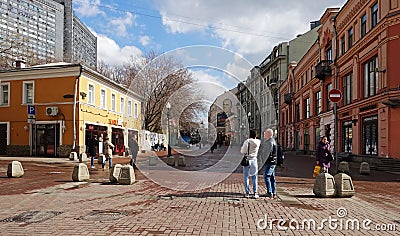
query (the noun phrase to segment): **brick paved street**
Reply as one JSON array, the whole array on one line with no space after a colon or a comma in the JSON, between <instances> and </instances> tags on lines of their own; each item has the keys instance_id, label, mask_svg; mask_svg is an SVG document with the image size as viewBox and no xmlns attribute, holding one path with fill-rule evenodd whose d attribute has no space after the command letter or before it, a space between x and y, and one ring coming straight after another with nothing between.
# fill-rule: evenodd
<instances>
[{"instance_id":1,"label":"brick paved street","mask_svg":"<svg viewBox=\"0 0 400 236\"><path fill-rule=\"evenodd\" d=\"M357 163L350 163L356 192L353 198L316 198L312 193L313 181L311 177L314 161L310 156L286 155L286 168L278 171L278 199L272 200L262 197L256 200L243 198L242 172L240 167L221 182L211 187L199 190L187 191L172 190L157 184L149 179L139 171L135 171L136 181L133 185L110 184L108 178L109 171L100 169L90 170L90 182L72 182L71 176L74 163L66 159L56 159L42 158L34 159L20 159L26 174L21 178L6 178L7 165L13 158L0 157L0 235L185 235L268 235L272 233L278 235L398 235L400 228L400 181L400 175L383 172L372 171L371 176L361 176L357 174ZM208 152L200 156L187 157L187 167L177 167L192 174L196 170L207 168L219 161L227 148L219 148L212 154ZM316 229L287 229L283 230L278 227L287 227L292 219L291 225L309 219L316 221ZM347 223L356 221L360 223L360 230L346 230ZM114 163L128 164L129 158L115 158ZM265 186L260 174L259 179L261 194L265 194ZM146 154L141 154L138 162L147 163ZM372 230L386 226L392 230L380 231ZM369 219L371 230L365 229ZM167 154L160 151L160 155ZM273 224L268 223L274 219Z\"/></svg>"}]
</instances>

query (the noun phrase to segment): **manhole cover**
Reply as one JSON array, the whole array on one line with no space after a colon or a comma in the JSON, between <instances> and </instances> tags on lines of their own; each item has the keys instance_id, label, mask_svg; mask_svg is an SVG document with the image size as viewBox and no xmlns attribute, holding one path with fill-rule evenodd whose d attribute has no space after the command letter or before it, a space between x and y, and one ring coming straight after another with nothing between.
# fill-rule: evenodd
<instances>
[{"instance_id":1,"label":"manhole cover","mask_svg":"<svg viewBox=\"0 0 400 236\"><path fill-rule=\"evenodd\" d=\"M0 221L3 222L18 222L33 223L37 223L45 221L54 217L58 215L62 214L62 212L48 211L27 211L29 212L25 212L13 217L7 218Z\"/></svg>"},{"instance_id":2,"label":"manhole cover","mask_svg":"<svg viewBox=\"0 0 400 236\"><path fill-rule=\"evenodd\" d=\"M79 219L83 220L102 221L108 221L117 220L127 215L127 212L122 211L104 210L94 210L94 211L85 216L78 218Z\"/></svg>"}]
</instances>

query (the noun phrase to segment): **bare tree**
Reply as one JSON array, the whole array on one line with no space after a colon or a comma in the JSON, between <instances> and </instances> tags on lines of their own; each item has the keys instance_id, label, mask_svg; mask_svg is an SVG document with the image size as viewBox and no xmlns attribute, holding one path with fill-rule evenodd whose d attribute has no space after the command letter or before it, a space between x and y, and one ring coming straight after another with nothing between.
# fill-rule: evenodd
<instances>
[{"instance_id":1,"label":"bare tree","mask_svg":"<svg viewBox=\"0 0 400 236\"><path fill-rule=\"evenodd\" d=\"M154 132L162 132L162 122L166 117L162 117L166 104L173 95L179 98L174 98L171 102L173 106L171 110L171 117L176 120L181 124L196 120L199 116L199 112L205 111L206 106L200 102L201 98L199 93L194 86L188 86L196 81L190 72L186 69L176 59L169 56L159 55L152 51L141 57L131 57L129 61L124 64L123 68L116 70L111 69L105 65L98 66L98 70L108 73L109 77L129 87L133 91L143 96L145 100L143 113L144 129Z\"/></svg>"}]
</instances>

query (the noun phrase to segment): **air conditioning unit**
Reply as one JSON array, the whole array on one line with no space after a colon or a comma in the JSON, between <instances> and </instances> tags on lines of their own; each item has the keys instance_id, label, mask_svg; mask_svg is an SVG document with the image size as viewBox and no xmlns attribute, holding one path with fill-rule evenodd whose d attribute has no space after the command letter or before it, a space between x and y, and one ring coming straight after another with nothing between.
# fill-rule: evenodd
<instances>
[{"instance_id":1,"label":"air conditioning unit","mask_svg":"<svg viewBox=\"0 0 400 236\"><path fill-rule=\"evenodd\" d=\"M57 116L59 111L58 107L46 107L46 115L49 116Z\"/></svg>"}]
</instances>

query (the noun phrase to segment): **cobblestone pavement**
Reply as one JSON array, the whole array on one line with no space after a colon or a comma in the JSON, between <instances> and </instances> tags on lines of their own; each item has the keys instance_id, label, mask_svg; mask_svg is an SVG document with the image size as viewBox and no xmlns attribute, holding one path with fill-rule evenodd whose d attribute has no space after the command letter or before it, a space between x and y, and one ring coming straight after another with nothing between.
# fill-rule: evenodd
<instances>
[{"instance_id":1,"label":"cobblestone pavement","mask_svg":"<svg viewBox=\"0 0 400 236\"><path fill-rule=\"evenodd\" d=\"M149 179L139 171L135 171L136 181L133 185L111 184L108 179L109 171L100 169L90 170L90 180L86 182L72 182L71 176L74 162L64 159L43 158L35 159L19 158L25 170L23 178L6 178L7 165L13 158L0 157L0 235L186 235L367 235L398 235L400 230L400 188L399 175L374 171L368 176L357 176L357 163L351 163L356 195L350 198L315 198L312 192L314 179L310 178L315 160L308 156L287 155L284 169L277 169L278 191L278 199L269 199L263 196L258 199L247 199L243 197L242 173L240 167L221 182L209 188L191 191L177 191L161 186ZM189 171L203 169L216 163L224 153L227 148L219 148L212 154L208 152L199 157L187 157L187 166L178 169ZM130 160L126 158L114 158L114 163L126 164ZM265 186L260 174L259 179L261 194L265 193ZM147 161L146 154L140 154L138 161ZM163 151L160 156L167 155ZM302 224L307 227L301 229Z\"/></svg>"}]
</instances>

